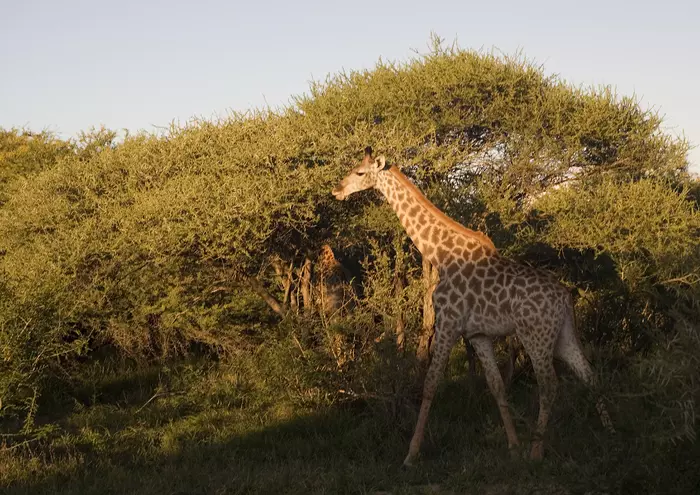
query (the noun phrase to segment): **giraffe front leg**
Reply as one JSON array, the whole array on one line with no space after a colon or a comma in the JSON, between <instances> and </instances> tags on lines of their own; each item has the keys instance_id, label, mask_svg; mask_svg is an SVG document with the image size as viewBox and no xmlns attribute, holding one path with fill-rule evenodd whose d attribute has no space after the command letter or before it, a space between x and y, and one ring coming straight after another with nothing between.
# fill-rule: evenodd
<instances>
[{"instance_id":1,"label":"giraffe front leg","mask_svg":"<svg viewBox=\"0 0 700 495\"><path fill-rule=\"evenodd\" d=\"M458 335L456 331L452 333L456 326L443 324L436 330L435 337L432 348L432 359L425 379L421 405L413 436L409 447L409 451L403 463L404 466L411 466L415 460L420 450L431 405L438 385L443 373L450 354L451 349L457 339Z\"/></svg>"}]
</instances>

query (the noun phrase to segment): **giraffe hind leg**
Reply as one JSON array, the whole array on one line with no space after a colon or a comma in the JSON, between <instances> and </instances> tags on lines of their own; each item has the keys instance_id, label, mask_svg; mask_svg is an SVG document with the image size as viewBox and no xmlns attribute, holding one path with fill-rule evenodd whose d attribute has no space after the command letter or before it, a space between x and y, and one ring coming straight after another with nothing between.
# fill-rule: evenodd
<instances>
[{"instance_id":1,"label":"giraffe hind leg","mask_svg":"<svg viewBox=\"0 0 700 495\"><path fill-rule=\"evenodd\" d=\"M550 335L557 336L556 326L553 322L548 324L535 326L522 326L517 329L517 334L532 364L537 379L539 400L539 412L531 449L530 457L534 460L541 460L544 452L544 443L543 439L557 392L558 381L553 362L555 341L546 337Z\"/></svg>"},{"instance_id":2,"label":"giraffe hind leg","mask_svg":"<svg viewBox=\"0 0 700 495\"><path fill-rule=\"evenodd\" d=\"M541 460L544 452L543 439L546 429L553 404L556 397L557 387L557 378L553 363L553 358L551 350L538 349L530 353L530 356L536 376L538 384L539 398L539 411L534 440L533 439L530 458L534 460Z\"/></svg>"}]
</instances>

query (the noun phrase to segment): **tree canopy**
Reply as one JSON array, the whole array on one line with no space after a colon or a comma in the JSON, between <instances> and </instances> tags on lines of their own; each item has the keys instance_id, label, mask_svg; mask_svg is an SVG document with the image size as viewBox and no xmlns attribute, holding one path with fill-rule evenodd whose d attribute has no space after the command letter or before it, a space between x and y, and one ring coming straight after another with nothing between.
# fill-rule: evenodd
<instances>
[{"instance_id":1,"label":"tree canopy","mask_svg":"<svg viewBox=\"0 0 700 495\"><path fill-rule=\"evenodd\" d=\"M343 72L311 85L309 92L282 109L235 114L220 121L196 121L160 135L136 134L117 143L113 132L103 130L76 143L5 130L0 136L0 346L3 354L0 390L6 412L23 408L48 384L81 362L76 358L107 344L132 357L166 356L196 344L230 352L245 345L241 325L250 325L250 314L265 312L243 281L256 280L274 297L282 297L271 267L275 259L299 267L326 242L361 260L381 260L378 249L397 255L407 248L392 212L369 192L351 203L336 203L330 189L361 156L361 149L370 144L411 177L436 205L464 224L487 231L502 251L516 256L553 251L549 265L568 278L589 254L610 259L613 267L602 275L596 260L582 269L585 289L610 291L640 304L651 301L660 315L679 308L665 293L670 287L698 316L699 214L689 189L698 187L687 174L687 142L662 132L660 116L642 109L634 98L617 96L610 88L579 89L544 73L542 68L520 57L504 57L436 45L432 52L403 63L380 62L371 70ZM385 260L375 266L386 273L393 265ZM601 275L609 285L590 282Z\"/></svg>"}]
</instances>

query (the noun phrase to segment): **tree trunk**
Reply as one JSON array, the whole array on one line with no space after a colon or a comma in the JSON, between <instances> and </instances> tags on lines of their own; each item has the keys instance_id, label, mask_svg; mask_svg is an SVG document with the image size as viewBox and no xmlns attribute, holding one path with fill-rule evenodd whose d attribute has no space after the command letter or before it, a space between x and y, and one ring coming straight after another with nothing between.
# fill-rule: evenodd
<instances>
[{"instance_id":1,"label":"tree trunk","mask_svg":"<svg viewBox=\"0 0 700 495\"><path fill-rule=\"evenodd\" d=\"M297 314L298 314L298 288L292 286L292 289L290 295L290 307L293 312Z\"/></svg>"},{"instance_id":2,"label":"tree trunk","mask_svg":"<svg viewBox=\"0 0 700 495\"><path fill-rule=\"evenodd\" d=\"M291 302L291 298L292 284L293 278L292 265L288 268L287 276L284 283L284 292L283 301L286 305Z\"/></svg>"},{"instance_id":3,"label":"tree trunk","mask_svg":"<svg viewBox=\"0 0 700 495\"><path fill-rule=\"evenodd\" d=\"M263 299L273 311L282 317L286 316L287 312L288 312L286 304L280 303L264 286L259 280L253 277L244 277L243 280L246 285Z\"/></svg>"},{"instance_id":4,"label":"tree trunk","mask_svg":"<svg viewBox=\"0 0 700 495\"><path fill-rule=\"evenodd\" d=\"M311 314L313 310L312 290L311 286L312 268L312 262L307 256L301 270L300 283L301 287L300 288L305 314Z\"/></svg>"},{"instance_id":5,"label":"tree trunk","mask_svg":"<svg viewBox=\"0 0 700 495\"><path fill-rule=\"evenodd\" d=\"M422 265L423 272L422 276L424 287L423 322L417 352L417 358L420 364L424 367L428 364L430 344L434 333L435 317L435 310L433 300L433 294L439 281L439 273L437 269L431 265L429 261L424 258Z\"/></svg>"},{"instance_id":6,"label":"tree trunk","mask_svg":"<svg viewBox=\"0 0 700 495\"><path fill-rule=\"evenodd\" d=\"M293 264L291 264L287 267L282 260L278 259L273 260L272 265L278 278L278 282L283 293L283 297L282 304L287 305L291 303L291 296L293 277Z\"/></svg>"},{"instance_id":7,"label":"tree trunk","mask_svg":"<svg viewBox=\"0 0 700 495\"><path fill-rule=\"evenodd\" d=\"M401 302L400 302L397 311L396 329L395 329L397 349L402 352L404 351L405 334L405 324ZM396 272L394 283L395 297L397 301L402 301L404 288L404 280L403 273Z\"/></svg>"}]
</instances>

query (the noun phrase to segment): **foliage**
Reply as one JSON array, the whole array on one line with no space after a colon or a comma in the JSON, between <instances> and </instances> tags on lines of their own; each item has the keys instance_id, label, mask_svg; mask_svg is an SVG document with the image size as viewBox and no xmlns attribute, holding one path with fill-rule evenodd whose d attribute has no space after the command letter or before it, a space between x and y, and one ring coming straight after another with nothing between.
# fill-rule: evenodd
<instances>
[{"instance_id":1,"label":"foliage","mask_svg":"<svg viewBox=\"0 0 700 495\"><path fill-rule=\"evenodd\" d=\"M598 253L606 253L613 257L621 279L633 288L643 283L693 287L700 276L697 260L700 255L700 244L696 241L700 236L700 212L688 198L688 189L677 192L662 182L646 179L634 182L620 182L607 179L592 188L563 188L546 195L536 202L536 207L542 215L552 217L544 237L551 246L581 249L593 249Z\"/></svg>"},{"instance_id":2,"label":"foliage","mask_svg":"<svg viewBox=\"0 0 700 495\"><path fill-rule=\"evenodd\" d=\"M604 311L606 331L599 330L591 338L600 340L604 332L627 350L640 350L650 342L649 335L659 329L671 330L673 319L670 313L677 312L692 320L700 313L700 270L700 212L689 198L687 187L677 192L666 182L650 179L628 182L605 178L597 184L586 187L564 187L542 196L535 203L544 242L556 249L569 249L593 254L583 271L588 271L587 281L577 283L580 290L594 289L587 297L597 312ZM591 309L589 304L581 313Z\"/></svg>"},{"instance_id":3,"label":"foliage","mask_svg":"<svg viewBox=\"0 0 700 495\"><path fill-rule=\"evenodd\" d=\"M657 376L652 397L663 405L679 397L691 412L699 400L690 380L675 380L672 389L664 389L665 380L689 371L694 339L674 355L683 368L653 366L654 360L669 364L662 343L677 337L679 322L698 320L698 187L687 175L687 143L662 133L660 116L641 109L634 99L616 96L609 88L576 89L522 58L479 53L436 44L432 52L401 64L381 62L372 70L341 73L311 85L310 92L279 111L252 111L217 122L197 121L159 136L142 133L117 141L114 131L93 130L70 143L3 130L0 151L0 286L0 413L31 430L35 417L54 396L72 395L86 364L109 352L143 366L197 353L227 362L248 363L269 390L283 389L305 399L294 406L319 407L353 398L388 405L393 417L402 417L406 386L414 377L410 351L401 357L388 338L400 314L406 321L408 352L416 345L421 295L419 261L392 213L373 192L337 203L328 193L369 144L403 169L438 206L466 225L488 231L502 252L557 271L564 280L582 291L577 303L583 333L628 373L639 369L640 379ZM327 242L356 262L363 289L354 313L330 324L312 314L277 316L258 297L262 291L281 302L286 295L272 264L281 259L292 275ZM402 294L395 294L394 272L407 276ZM651 407L648 418L659 419L665 410ZM694 420L683 423L683 431L694 431Z\"/></svg>"},{"instance_id":4,"label":"foliage","mask_svg":"<svg viewBox=\"0 0 700 495\"><path fill-rule=\"evenodd\" d=\"M63 157L73 152L71 144L60 140L48 132L34 133L13 128L9 130L0 129L0 206L7 200L7 188L9 183L18 176L23 177L33 174L50 167Z\"/></svg>"}]
</instances>

